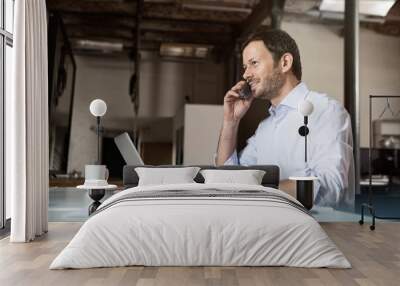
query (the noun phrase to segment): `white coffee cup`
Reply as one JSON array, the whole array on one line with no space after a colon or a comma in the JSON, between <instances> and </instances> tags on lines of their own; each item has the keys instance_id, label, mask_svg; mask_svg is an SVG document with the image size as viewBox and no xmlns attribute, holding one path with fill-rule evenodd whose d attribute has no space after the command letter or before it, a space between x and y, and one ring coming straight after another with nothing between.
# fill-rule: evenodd
<instances>
[{"instance_id":1,"label":"white coffee cup","mask_svg":"<svg viewBox=\"0 0 400 286\"><path fill-rule=\"evenodd\" d=\"M109 176L109 172L106 166L104 165L85 165L85 185L98 186L103 186L108 185L107 181Z\"/></svg>"}]
</instances>

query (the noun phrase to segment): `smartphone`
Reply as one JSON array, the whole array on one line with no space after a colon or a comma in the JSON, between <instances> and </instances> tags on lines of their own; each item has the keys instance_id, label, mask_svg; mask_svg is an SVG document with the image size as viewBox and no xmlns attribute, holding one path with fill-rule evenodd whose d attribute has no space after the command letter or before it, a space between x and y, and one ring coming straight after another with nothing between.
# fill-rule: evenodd
<instances>
[{"instance_id":1,"label":"smartphone","mask_svg":"<svg viewBox=\"0 0 400 286\"><path fill-rule=\"evenodd\" d=\"M247 83L249 82L245 82L245 83L241 89L239 90L238 95L239 93L239 98L242 99L246 99L252 95L251 88L249 84Z\"/></svg>"}]
</instances>

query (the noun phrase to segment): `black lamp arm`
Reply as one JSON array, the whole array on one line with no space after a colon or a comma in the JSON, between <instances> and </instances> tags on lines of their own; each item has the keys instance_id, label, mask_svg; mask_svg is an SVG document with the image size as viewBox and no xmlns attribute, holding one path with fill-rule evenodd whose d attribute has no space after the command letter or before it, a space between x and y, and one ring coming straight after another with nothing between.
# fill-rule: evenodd
<instances>
[{"instance_id":1,"label":"black lamp arm","mask_svg":"<svg viewBox=\"0 0 400 286\"><path fill-rule=\"evenodd\" d=\"M100 158L100 123L101 117L99 116L96 117L97 125L97 164L101 165Z\"/></svg>"},{"instance_id":2,"label":"black lamp arm","mask_svg":"<svg viewBox=\"0 0 400 286\"><path fill-rule=\"evenodd\" d=\"M301 136L305 137L305 162L307 162L307 135L309 134L309 130L307 126L308 122L308 116L304 116L304 125L300 127L298 131Z\"/></svg>"}]
</instances>

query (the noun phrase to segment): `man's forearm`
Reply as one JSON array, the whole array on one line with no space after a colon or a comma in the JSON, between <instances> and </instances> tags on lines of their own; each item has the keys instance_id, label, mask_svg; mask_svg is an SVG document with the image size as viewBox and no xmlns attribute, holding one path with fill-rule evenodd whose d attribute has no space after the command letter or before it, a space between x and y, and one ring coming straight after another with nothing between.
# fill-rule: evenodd
<instances>
[{"instance_id":1,"label":"man's forearm","mask_svg":"<svg viewBox=\"0 0 400 286\"><path fill-rule=\"evenodd\" d=\"M217 158L216 163L219 167L219 165L223 165L226 160L230 157L236 148L237 141L237 137L239 122L224 122L221 130L217 151Z\"/></svg>"}]
</instances>

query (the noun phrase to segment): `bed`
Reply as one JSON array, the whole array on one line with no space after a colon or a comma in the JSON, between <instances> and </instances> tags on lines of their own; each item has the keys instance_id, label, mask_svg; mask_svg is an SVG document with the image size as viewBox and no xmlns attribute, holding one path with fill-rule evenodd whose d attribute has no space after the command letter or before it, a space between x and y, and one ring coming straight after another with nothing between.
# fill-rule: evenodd
<instances>
[{"instance_id":1,"label":"bed","mask_svg":"<svg viewBox=\"0 0 400 286\"><path fill-rule=\"evenodd\" d=\"M279 178L279 168L275 166L255 166L251 167L225 166L219 169L260 169L266 172L262 179L262 185L204 183L203 177L199 173L195 179L196 183L138 186L138 176L134 166L124 166L123 179L125 189L105 201L99 208L84 224L75 236L50 265L50 269L109 267L136 265L153 266L276 266L350 268L350 264L313 217L299 202L277 189ZM200 166L203 170L216 168L211 166Z\"/></svg>"}]
</instances>

